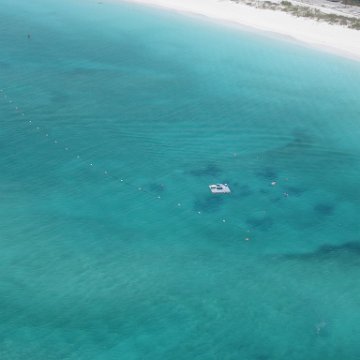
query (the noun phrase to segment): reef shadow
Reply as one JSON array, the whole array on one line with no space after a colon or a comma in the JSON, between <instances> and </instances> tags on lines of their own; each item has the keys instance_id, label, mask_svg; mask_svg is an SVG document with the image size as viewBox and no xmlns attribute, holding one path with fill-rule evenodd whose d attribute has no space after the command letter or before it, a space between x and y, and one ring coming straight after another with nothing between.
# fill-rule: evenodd
<instances>
[{"instance_id":1,"label":"reef shadow","mask_svg":"<svg viewBox=\"0 0 360 360\"><path fill-rule=\"evenodd\" d=\"M194 176L198 177L207 176L218 177L222 172L222 170L215 164L209 164L206 166L201 168L190 170L189 173Z\"/></svg>"},{"instance_id":2,"label":"reef shadow","mask_svg":"<svg viewBox=\"0 0 360 360\"><path fill-rule=\"evenodd\" d=\"M203 199L199 199L195 200L194 205L194 210L196 211L200 211L206 213L213 213L219 211L221 207L224 203L224 197L220 195L211 196L211 195Z\"/></svg>"}]
</instances>

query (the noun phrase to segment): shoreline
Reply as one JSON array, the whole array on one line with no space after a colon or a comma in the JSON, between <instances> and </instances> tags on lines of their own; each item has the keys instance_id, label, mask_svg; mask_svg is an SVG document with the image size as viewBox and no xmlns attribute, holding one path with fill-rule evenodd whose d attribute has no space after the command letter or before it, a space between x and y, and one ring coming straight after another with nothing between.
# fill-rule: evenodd
<instances>
[{"instance_id":1,"label":"shoreline","mask_svg":"<svg viewBox=\"0 0 360 360\"><path fill-rule=\"evenodd\" d=\"M284 12L275 10L260 9L240 3L236 3L229 0L110 0L114 3L122 1L156 7L174 11L185 14L192 15L201 16L224 23L245 27L274 35L275 34L301 42L314 48L354 60L360 61L360 31L311 19L296 17Z\"/></svg>"}]
</instances>

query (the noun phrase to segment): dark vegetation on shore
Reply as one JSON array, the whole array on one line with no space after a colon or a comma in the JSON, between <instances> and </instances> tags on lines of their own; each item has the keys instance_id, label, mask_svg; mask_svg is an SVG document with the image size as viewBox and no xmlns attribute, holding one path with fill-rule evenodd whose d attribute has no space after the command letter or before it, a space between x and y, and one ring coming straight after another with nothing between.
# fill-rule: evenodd
<instances>
[{"instance_id":1,"label":"dark vegetation on shore","mask_svg":"<svg viewBox=\"0 0 360 360\"><path fill-rule=\"evenodd\" d=\"M317 9L309 8L311 7L295 5L288 1L283 1L278 5L280 10L291 13L292 15L300 17L306 17L314 19L318 21L323 21L327 22L331 24L336 24L346 26L355 29L360 30L360 19L334 14L328 14L321 11ZM264 2L267 3L267 1Z\"/></svg>"},{"instance_id":2,"label":"dark vegetation on shore","mask_svg":"<svg viewBox=\"0 0 360 360\"><path fill-rule=\"evenodd\" d=\"M360 0L342 0L342 3L346 5L359 6L360 6Z\"/></svg>"},{"instance_id":3,"label":"dark vegetation on shore","mask_svg":"<svg viewBox=\"0 0 360 360\"><path fill-rule=\"evenodd\" d=\"M335 24L345 26L353 29L360 30L360 20L354 17L350 17L341 15L325 13L317 9L311 8L307 6L295 5L289 1L284 0L279 3L268 1L251 1L245 0L245 3L251 6L254 6L258 8L274 10L278 10L290 13L292 15L297 17L301 17L310 18L319 21L323 21L331 24ZM357 1L360 5L360 0L345 0L348 1ZM240 2L240 0L231 0L236 2Z\"/></svg>"}]
</instances>

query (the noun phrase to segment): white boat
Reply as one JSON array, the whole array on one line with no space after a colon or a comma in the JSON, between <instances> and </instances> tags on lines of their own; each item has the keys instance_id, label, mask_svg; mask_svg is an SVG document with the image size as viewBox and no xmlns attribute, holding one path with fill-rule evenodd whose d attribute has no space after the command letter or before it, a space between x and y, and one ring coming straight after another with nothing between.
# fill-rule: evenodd
<instances>
[{"instance_id":1,"label":"white boat","mask_svg":"<svg viewBox=\"0 0 360 360\"><path fill-rule=\"evenodd\" d=\"M209 187L212 193L216 193L214 194L221 193L230 193L231 191L228 185L226 184L210 184Z\"/></svg>"}]
</instances>

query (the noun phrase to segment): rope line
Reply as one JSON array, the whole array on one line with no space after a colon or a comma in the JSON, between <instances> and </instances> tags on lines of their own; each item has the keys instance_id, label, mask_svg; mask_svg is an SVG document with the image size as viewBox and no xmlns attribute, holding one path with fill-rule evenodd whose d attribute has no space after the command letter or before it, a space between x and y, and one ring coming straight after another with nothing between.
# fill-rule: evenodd
<instances>
[{"instance_id":1,"label":"rope line","mask_svg":"<svg viewBox=\"0 0 360 360\"><path fill-rule=\"evenodd\" d=\"M79 160L83 160L87 167L99 169L93 161L81 156L78 152L76 152L70 147L60 141L56 138L51 138L49 130L42 126L37 125L30 119L28 117L23 109L12 100L10 96L6 93L4 89L0 89L0 98L11 107L27 127L36 130L36 132L48 139L49 142L57 146L61 146L63 150L73 155L73 157ZM96 170L101 173L101 175L108 179L118 182L130 188L136 192L140 192L154 200L162 200L161 195L156 195L152 192L145 189L143 187L134 185L126 179L119 176L115 175L108 170L109 169ZM247 241L250 240L249 234L251 230L246 230L245 224L238 224L225 218L222 218L217 221L232 227L237 230L241 230L245 237L243 239ZM177 208L187 209L199 216L203 215L202 211L186 208L181 202L177 202L174 207Z\"/></svg>"}]
</instances>

